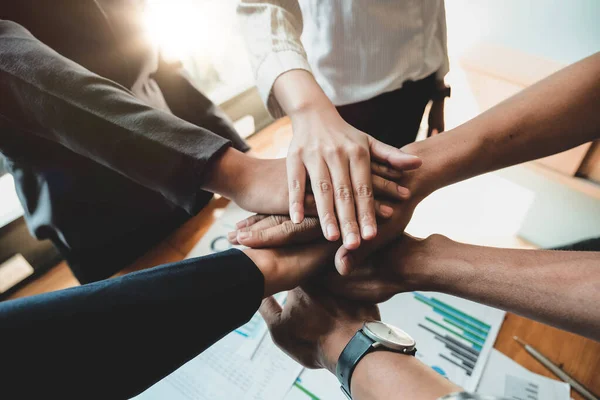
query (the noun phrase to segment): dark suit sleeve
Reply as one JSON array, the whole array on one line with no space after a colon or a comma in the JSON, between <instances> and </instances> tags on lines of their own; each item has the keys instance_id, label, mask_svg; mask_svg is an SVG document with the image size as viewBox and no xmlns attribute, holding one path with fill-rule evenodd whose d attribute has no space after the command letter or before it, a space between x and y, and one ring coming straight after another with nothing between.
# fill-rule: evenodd
<instances>
[{"instance_id":1,"label":"dark suit sleeve","mask_svg":"<svg viewBox=\"0 0 600 400\"><path fill-rule=\"evenodd\" d=\"M50 293L0 303L0 332L2 376L2 398L88 398L117 399L128 398L141 392L179 367L231 331L249 320L260 304L264 289L264 277L252 261L239 250L230 250L226 252L166 265L95 283Z\"/></svg>"},{"instance_id":2,"label":"dark suit sleeve","mask_svg":"<svg viewBox=\"0 0 600 400\"><path fill-rule=\"evenodd\" d=\"M32 36L25 28L11 21L0 20L0 117L5 123L19 131L26 131L62 145L72 151L114 170L140 184L159 193L172 202L189 211L193 210L205 170L210 161L230 145L230 141L208 130L201 128L165 112L151 108L138 100L126 89L118 84L95 74L59 54Z\"/></svg>"},{"instance_id":3,"label":"dark suit sleeve","mask_svg":"<svg viewBox=\"0 0 600 400\"><path fill-rule=\"evenodd\" d=\"M170 110L177 116L196 125L201 126L231 141L234 147L241 151L249 150L247 143L238 135L227 115L202 93L200 89L196 87L182 67L180 63L169 64L160 57L157 72L152 75L159 87Z\"/></svg>"}]
</instances>

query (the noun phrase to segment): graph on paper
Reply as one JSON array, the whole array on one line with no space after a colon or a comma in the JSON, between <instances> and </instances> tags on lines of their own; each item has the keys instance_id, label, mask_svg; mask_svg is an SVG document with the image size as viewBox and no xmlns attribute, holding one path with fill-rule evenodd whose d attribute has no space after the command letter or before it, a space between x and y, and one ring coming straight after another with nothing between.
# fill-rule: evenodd
<instances>
[{"instance_id":1,"label":"graph on paper","mask_svg":"<svg viewBox=\"0 0 600 400\"><path fill-rule=\"evenodd\" d=\"M424 314L423 321L418 324L419 328L432 335L434 339L443 343L444 351L438 353L439 357L463 369L467 376L472 376L473 371L491 329L490 325L434 297L429 297L417 292L413 292L414 299L427 305L436 316Z\"/></svg>"},{"instance_id":2,"label":"graph on paper","mask_svg":"<svg viewBox=\"0 0 600 400\"><path fill-rule=\"evenodd\" d=\"M382 320L397 326L410 334L417 342L417 358L453 382L472 392L476 387L505 315L503 311L455 297L439 293L427 292L412 292L398 295L381 305Z\"/></svg>"}]
</instances>

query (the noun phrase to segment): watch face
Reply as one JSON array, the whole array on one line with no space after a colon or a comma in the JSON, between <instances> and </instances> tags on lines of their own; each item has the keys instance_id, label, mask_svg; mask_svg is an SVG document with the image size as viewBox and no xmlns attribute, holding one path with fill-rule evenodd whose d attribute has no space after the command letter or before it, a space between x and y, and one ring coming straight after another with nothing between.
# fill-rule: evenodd
<instances>
[{"instance_id":1,"label":"watch face","mask_svg":"<svg viewBox=\"0 0 600 400\"><path fill-rule=\"evenodd\" d=\"M372 339L378 341L385 345L385 346L395 348L401 350L407 348L411 348L415 346L415 340L405 332L398 328L379 321L366 322L362 330Z\"/></svg>"}]
</instances>

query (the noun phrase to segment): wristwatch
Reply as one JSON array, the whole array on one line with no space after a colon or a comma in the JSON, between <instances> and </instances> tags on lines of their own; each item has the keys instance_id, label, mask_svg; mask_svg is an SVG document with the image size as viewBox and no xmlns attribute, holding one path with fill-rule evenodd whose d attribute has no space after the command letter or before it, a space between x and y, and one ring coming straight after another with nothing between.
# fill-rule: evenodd
<instances>
[{"instance_id":1,"label":"wristwatch","mask_svg":"<svg viewBox=\"0 0 600 400\"><path fill-rule=\"evenodd\" d=\"M341 389L348 399L352 400L350 387L351 377L354 370L359 361L368 353L379 350L385 350L407 355L414 356L416 352L416 343L414 339L405 332L398 328L380 321L364 322L363 328L359 329L346 346L339 357L336 368L336 375L341 384Z\"/></svg>"}]
</instances>

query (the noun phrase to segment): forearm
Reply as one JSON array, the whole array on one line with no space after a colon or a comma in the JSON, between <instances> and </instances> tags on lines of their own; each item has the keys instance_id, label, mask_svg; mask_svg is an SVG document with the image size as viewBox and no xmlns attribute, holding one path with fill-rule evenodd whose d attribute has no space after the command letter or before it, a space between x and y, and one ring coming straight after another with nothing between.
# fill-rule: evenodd
<instances>
[{"instance_id":1,"label":"forearm","mask_svg":"<svg viewBox=\"0 0 600 400\"><path fill-rule=\"evenodd\" d=\"M259 93L271 114L276 118L282 117L284 113L274 93L274 84L282 74L294 70L300 70L311 71L300 37L303 29L303 22L302 15L298 0L240 0L237 9L238 20L244 35L251 65L255 73L256 83Z\"/></svg>"},{"instance_id":2,"label":"forearm","mask_svg":"<svg viewBox=\"0 0 600 400\"><path fill-rule=\"evenodd\" d=\"M132 397L172 372L229 332L249 320L259 306L263 293L263 274L250 259L236 249L228 252L184 261L61 291L0 303L0 338L11 345L3 350L3 362L10 367L10 373L3 384L3 390L9 398L76 397L93 387L98 398L127 398ZM24 375L35 381L36 385L18 385ZM44 340L39 340L39 332L44 332Z\"/></svg>"},{"instance_id":3,"label":"forearm","mask_svg":"<svg viewBox=\"0 0 600 400\"><path fill-rule=\"evenodd\" d=\"M450 393L461 391L462 389L440 375L414 357L383 351L372 353L366 356L358 364L352 376L351 385L351 390L354 400L412 399L419 400L430 400L437 399Z\"/></svg>"},{"instance_id":4,"label":"forearm","mask_svg":"<svg viewBox=\"0 0 600 400\"><path fill-rule=\"evenodd\" d=\"M419 156L423 161L423 166L413 173L423 197L439 188L477 175L563 151L599 137L600 115L597 111L600 107L600 52L556 73L526 89L473 119L445 134L406 146L405 151Z\"/></svg>"},{"instance_id":5,"label":"forearm","mask_svg":"<svg viewBox=\"0 0 600 400\"><path fill-rule=\"evenodd\" d=\"M284 73L278 77L273 86L273 92L278 101L285 113L293 118L297 115L308 112L337 112L331 102L327 97L310 72L303 70L292 70Z\"/></svg>"},{"instance_id":6,"label":"forearm","mask_svg":"<svg viewBox=\"0 0 600 400\"><path fill-rule=\"evenodd\" d=\"M600 339L600 311L597 306L600 302L600 252L581 252L505 249L493 248L462 244L440 236L434 236L426 239L428 252L419 265L425 267L420 271L422 275L418 278L428 290L434 290L458 296L523 315L542 322L598 340Z\"/></svg>"},{"instance_id":7,"label":"forearm","mask_svg":"<svg viewBox=\"0 0 600 400\"><path fill-rule=\"evenodd\" d=\"M229 144L227 140L204 129L186 122L168 113L151 108L134 97L128 90L116 83L95 74L59 54L35 38L24 28L10 21L0 21L0 119L11 128L0 142L10 140L10 134L36 135L57 143L142 185L161 194L176 205L189 210L193 209L206 165Z\"/></svg>"},{"instance_id":8,"label":"forearm","mask_svg":"<svg viewBox=\"0 0 600 400\"><path fill-rule=\"evenodd\" d=\"M354 370L350 381L352 398L356 400L381 400L398 399L433 400L461 389L422 363L415 357L393 353L388 351L376 351L367 355L359 362ZM321 363L331 372L335 374L337 361L344 348L358 329L362 328L362 322L342 324L323 340L322 346L324 359Z\"/></svg>"}]
</instances>

